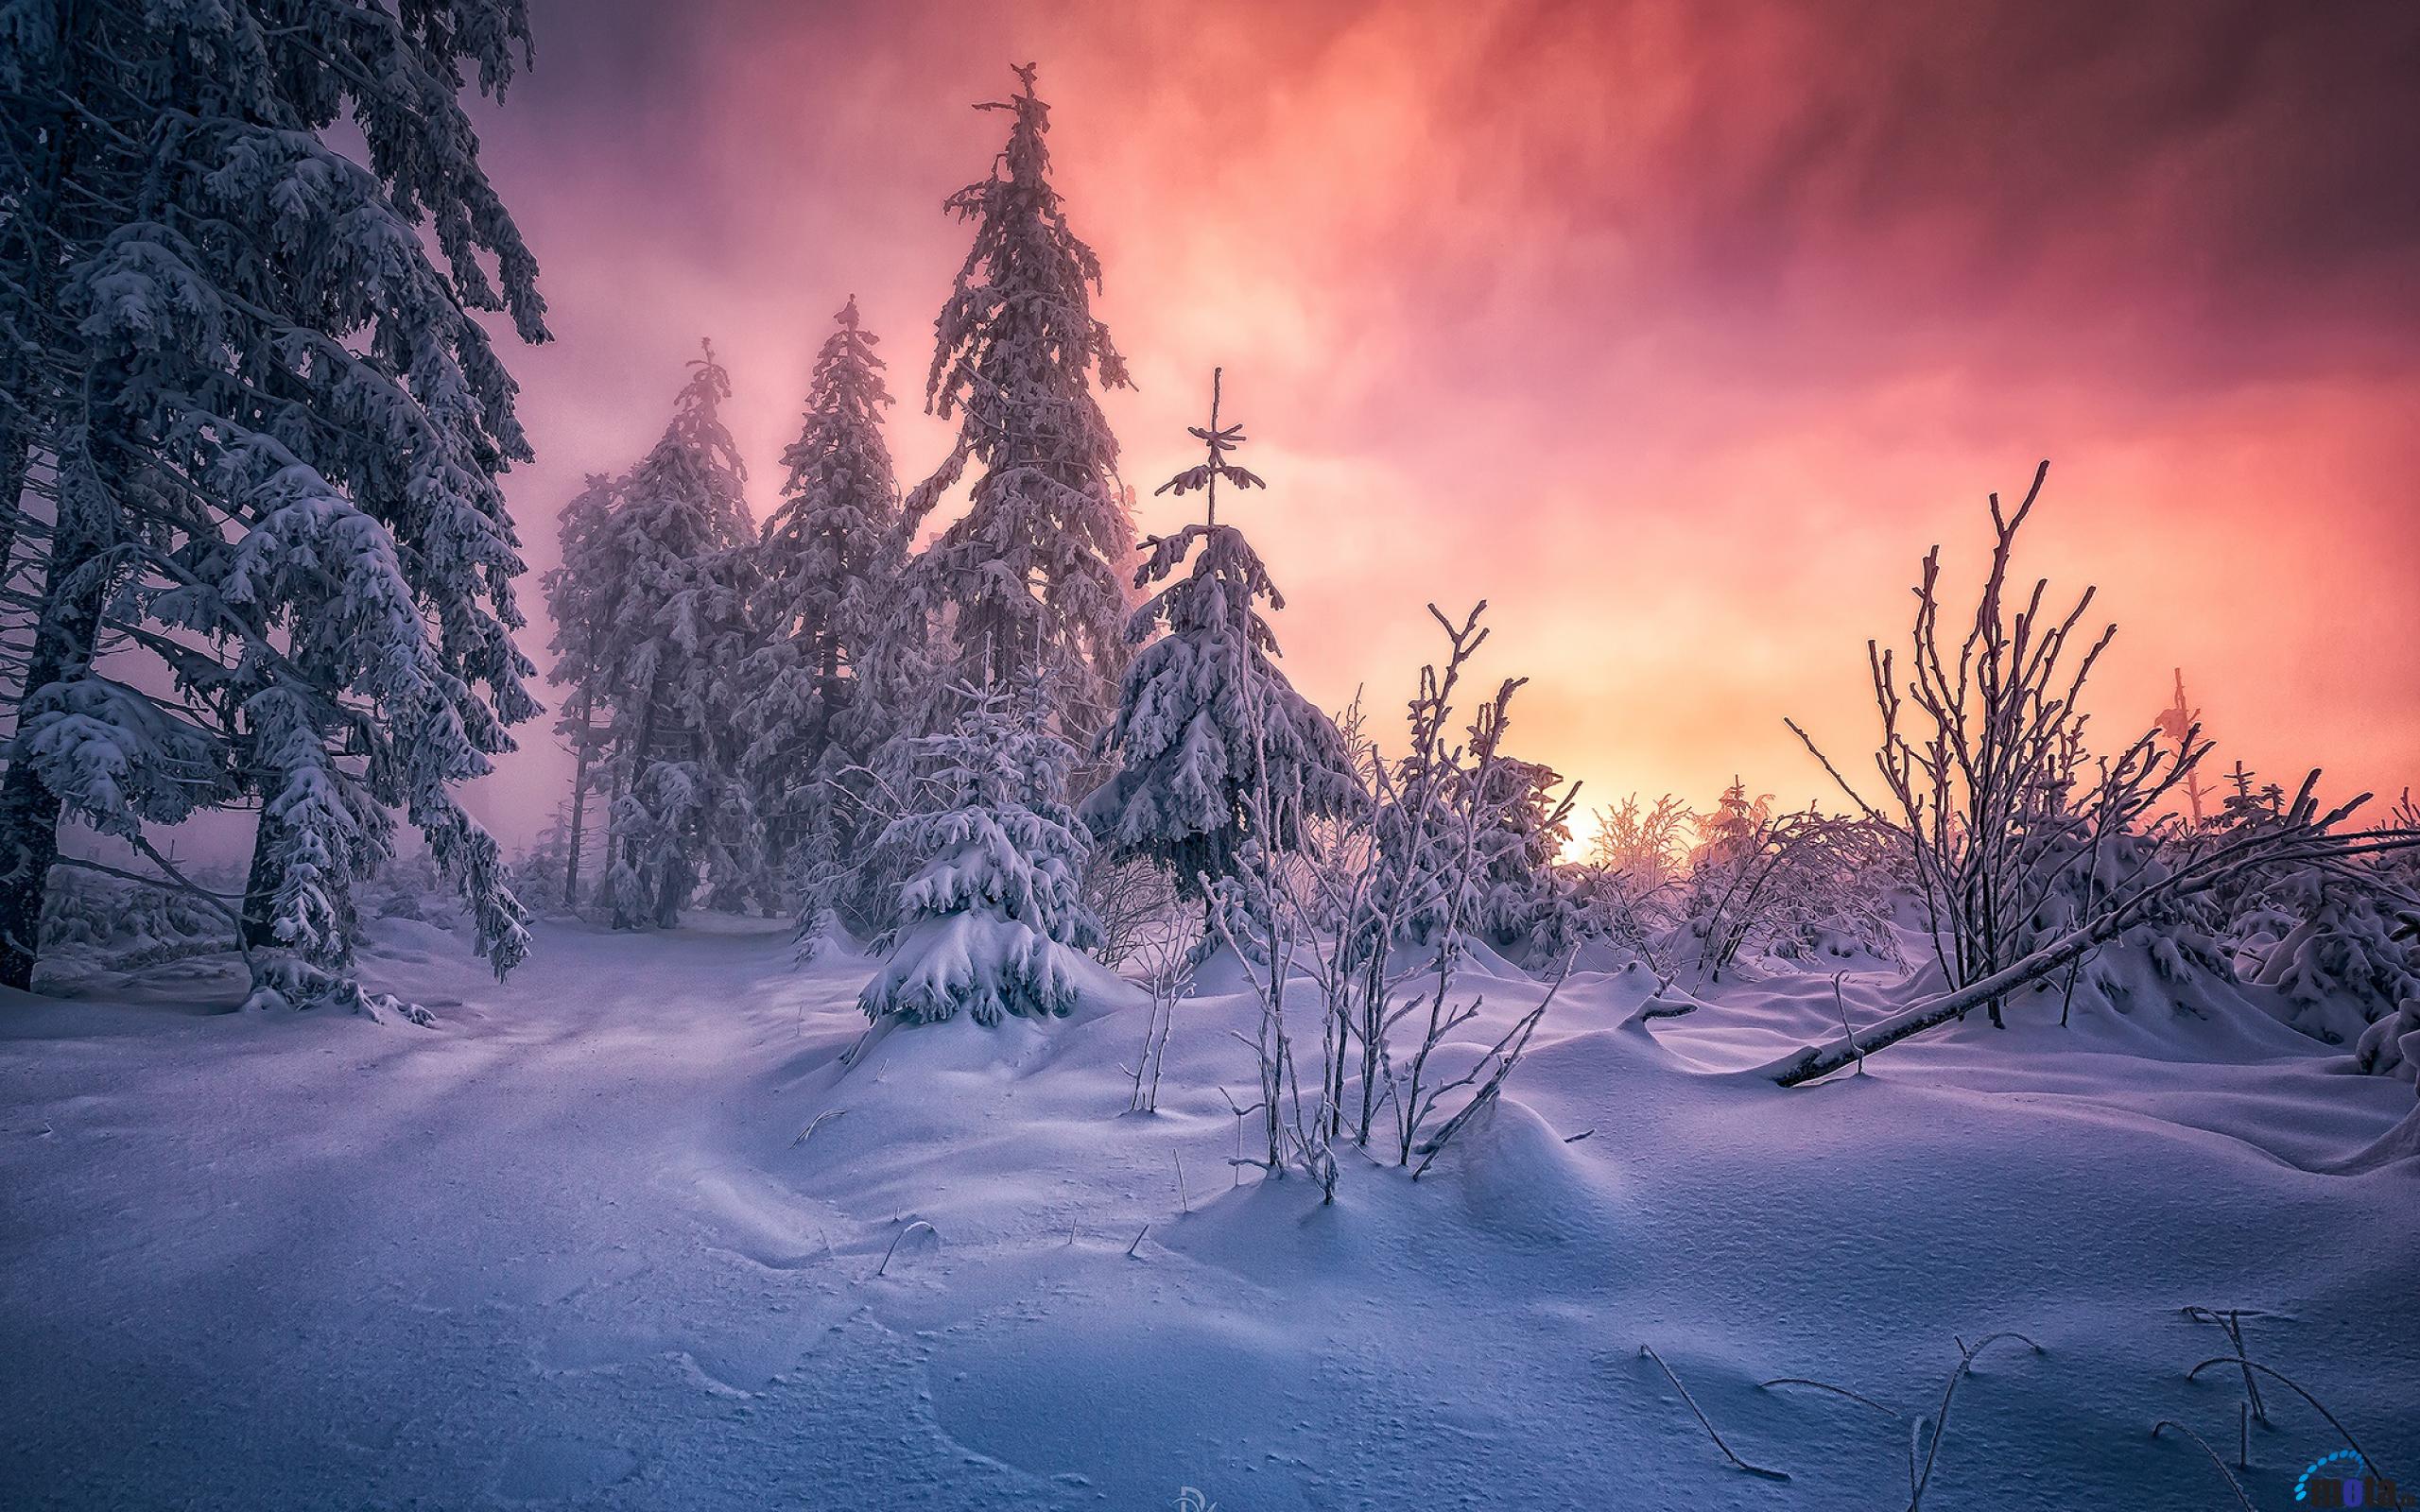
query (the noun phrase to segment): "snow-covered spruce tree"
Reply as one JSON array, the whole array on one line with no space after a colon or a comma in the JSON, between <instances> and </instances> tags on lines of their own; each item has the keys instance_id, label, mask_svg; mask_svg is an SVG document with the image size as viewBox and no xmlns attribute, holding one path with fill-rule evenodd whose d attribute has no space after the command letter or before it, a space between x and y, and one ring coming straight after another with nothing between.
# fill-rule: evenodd
<instances>
[{"instance_id":1,"label":"snow-covered spruce tree","mask_svg":"<svg viewBox=\"0 0 2420 1512\"><path fill-rule=\"evenodd\" d=\"M881 421L890 403L873 334L863 327L853 296L815 361L801 435L784 455L783 501L766 524L758 552L759 580L756 618L765 639L746 667L746 769L767 830L771 866L786 870L809 931L824 927L818 916L829 908L838 858L857 849L866 809L856 786L889 733L885 709L865 676L886 621L903 612L898 589L905 542L898 531L902 503Z\"/></svg>"},{"instance_id":2,"label":"snow-covered spruce tree","mask_svg":"<svg viewBox=\"0 0 2420 1512\"><path fill-rule=\"evenodd\" d=\"M1002 686L1032 674L1048 689L1062 731L1083 749L1107 722L1128 651L1121 632L1129 606L1115 562L1134 537L1115 469L1117 450L1094 389L1131 387L1125 365L1090 302L1101 280L1098 258L1069 228L1061 198L1048 181L1048 106L1034 94L1034 67L1017 67L1021 89L1009 99L977 106L1012 117L1008 142L988 177L950 197L945 208L975 227L971 249L936 323L937 346L927 383L927 410L960 423L956 447L938 477L953 477L970 459L981 467L967 512L921 556L915 580L920 603L950 630L959 680Z\"/></svg>"},{"instance_id":3,"label":"snow-covered spruce tree","mask_svg":"<svg viewBox=\"0 0 2420 1512\"><path fill-rule=\"evenodd\" d=\"M380 855L400 807L467 897L482 951L502 971L527 948L493 840L459 809L449 790L511 746L505 728L532 714L510 585L522 567L496 475L528 451L513 416L513 388L474 312L507 310L524 339L544 338L534 265L484 175L459 95L473 68L484 92L500 92L528 43L522 17L492 4L95 4L18 8L0 28L0 81L11 94L0 189L28 276L9 292L46 291L11 310L8 459L19 526L46 507L44 575L14 755L0 792L0 980L23 983L34 940L16 915L38 904L63 805L120 834L251 792L261 798L261 832L246 911L258 975L288 996L343 983L352 878ZM340 117L363 140L367 167L320 140Z\"/></svg>"},{"instance_id":4,"label":"snow-covered spruce tree","mask_svg":"<svg viewBox=\"0 0 2420 1512\"><path fill-rule=\"evenodd\" d=\"M611 711L596 658L613 644L620 583L599 568L605 559L605 533L612 527L618 480L603 474L590 474L583 489L562 512L559 532L559 565L544 574L542 584L554 632L550 646L555 658L547 680L571 691L557 714L555 730L574 758L573 786L562 819L562 872L548 889L565 907L579 907L582 866L589 837L588 802L597 784L601 760L610 753Z\"/></svg>"},{"instance_id":5,"label":"snow-covered spruce tree","mask_svg":"<svg viewBox=\"0 0 2420 1512\"><path fill-rule=\"evenodd\" d=\"M741 496L742 465L717 408L730 392L729 377L707 344L676 400L674 416L659 442L618 484L605 521L564 563L564 573L584 579L593 601L614 605L580 670L587 679L573 695L612 711L601 765L611 805L611 860L603 897L615 928L673 927L704 871L713 899L725 904L763 889L756 817L741 773L743 667L752 647L753 531Z\"/></svg>"},{"instance_id":6,"label":"snow-covered spruce tree","mask_svg":"<svg viewBox=\"0 0 2420 1512\"><path fill-rule=\"evenodd\" d=\"M2238 921L2245 955L2259 962L2253 980L2280 990L2287 1004L2287 1022L2330 1044L2357 1044L2376 1022L2394 1016L2405 998L2420 997L2420 948L2396 915L2397 895L2374 864L2283 868L2252 895L2251 919Z\"/></svg>"},{"instance_id":7,"label":"snow-covered spruce tree","mask_svg":"<svg viewBox=\"0 0 2420 1512\"><path fill-rule=\"evenodd\" d=\"M2280 990L2287 1022L2329 1044L2367 1044L2366 1032L2377 1021L2394 1016L2404 998L2420 994L2420 947L2401 917L2420 908L2420 900L2404 875L2409 854L2391 852L2358 862L2272 868L2248 874L2205 901L2210 931L2221 937L2237 974ZM2239 761L2228 776L2221 811L2205 824L2206 838L2221 844L2254 841L2287 825L2289 815L2283 790L2273 783L2256 786ZM2411 830L2413 815L2400 806L2393 818L2397 829Z\"/></svg>"},{"instance_id":8,"label":"snow-covered spruce tree","mask_svg":"<svg viewBox=\"0 0 2420 1512\"><path fill-rule=\"evenodd\" d=\"M1566 839L1578 784L1555 795L1561 777L1550 768L1513 758L1500 750L1512 696L1527 679L1510 679L1490 703L1480 705L1461 747L1448 747L1434 726L1443 691L1425 688L1413 710L1414 742L1396 765L1392 795L1377 816L1375 833L1380 901L1391 914L1395 943L1429 949L1456 949L1465 939L1515 954L1563 955L1588 925L1554 865Z\"/></svg>"},{"instance_id":9,"label":"snow-covered spruce tree","mask_svg":"<svg viewBox=\"0 0 2420 1512\"><path fill-rule=\"evenodd\" d=\"M2420 1083L2420 995L2403 998L2395 1010L2377 1019L2363 1033L2356 1047L2357 1059L2364 1071Z\"/></svg>"},{"instance_id":10,"label":"snow-covered spruce tree","mask_svg":"<svg viewBox=\"0 0 2420 1512\"><path fill-rule=\"evenodd\" d=\"M1060 1016L1076 1005L1080 952L1095 943L1099 929L1081 901L1081 876L1089 847L1080 824L1061 799L1075 751L1048 724L1046 697L1029 677L1010 692L968 686L961 690L963 710L951 732L922 741L932 761L931 808L894 820L885 840L925 859L900 889L901 923L888 960L860 996L867 1016L932 1022L966 1010L979 1022L994 1023L1004 1015Z\"/></svg>"},{"instance_id":11,"label":"snow-covered spruce tree","mask_svg":"<svg viewBox=\"0 0 2420 1512\"><path fill-rule=\"evenodd\" d=\"M1296 693L1276 664L1278 644L1256 606L1283 609L1283 598L1239 528L1216 522L1216 492L1222 477L1238 490L1266 485L1226 457L1243 440L1240 425L1219 426L1219 375L1215 373L1209 426L1189 428L1207 447L1206 460L1163 484L1160 492L1203 494L1206 523L1147 540L1135 587L1168 581L1132 616L1126 639L1140 649L1128 668L1106 747L1121 764L1081 804L1080 813L1097 841L1114 857L1145 859L1171 873L1181 898L1202 898L1205 885L1243 879L1238 850L1251 839L1267 857L1294 850L1302 823L1340 816L1359 792L1350 755L1333 720ZM1250 816L1260 811L1279 816L1283 833L1252 835ZM1287 801L1267 807L1246 802L1247 790L1256 787L1283 792ZM1189 575L1170 580L1190 557Z\"/></svg>"}]
</instances>

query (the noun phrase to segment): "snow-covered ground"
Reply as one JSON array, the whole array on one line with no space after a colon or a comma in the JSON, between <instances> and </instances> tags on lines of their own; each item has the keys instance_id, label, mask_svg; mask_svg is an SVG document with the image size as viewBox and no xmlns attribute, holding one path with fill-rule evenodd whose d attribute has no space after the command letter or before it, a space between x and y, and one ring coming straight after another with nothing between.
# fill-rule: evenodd
<instances>
[{"instance_id":1,"label":"snow-covered ground","mask_svg":"<svg viewBox=\"0 0 2420 1512\"><path fill-rule=\"evenodd\" d=\"M1691 1016L1623 1027L1653 981L1636 971L1574 978L1496 1114L1418 1183L1354 1157L1332 1209L1301 1178L1266 1182L1230 1167L1238 1133L1219 1087L1251 1086L1248 997L1207 997L1181 1006L1157 1116L1123 1114L1143 1010L1112 988L1066 1022L897 1029L846 1068L867 962L843 956L796 971L782 932L707 919L667 936L545 926L529 965L499 988L440 929L387 923L369 974L438 1008L441 1027L206 1011L240 994L204 962L1 1005L0 1506L1006 1508L1897 1508L1908 1501L1910 1419L1934 1412L1962 1339L2016 1329L2042 1348L1996 1345L1957 1392L1924 1507L2213 1509L2235 1502L2200 1450L2152 1423L2174 1418L2234 1458L2241 1376L2187 1368L2227 1347L2187 1305L2252 1308L2251 1353L2316 1393L2384 1469L2420 1489L2420 1162L2319 1175L2409 1109L2409 1084L2367 1077L2226 993L2196 1018L2091 1005L2067 1031L2038 999L2003 1033L1976 1021L1878 1055L1868 1074L1788 1091L1729 1073L1837 1022L1825 976L1722 988ZM2250 1440L2256 1505L2288 1507L2300 1469L2341 1444L2324 1418L2278 1385ZM1732 1469L1641 1346L1656 1348L1735 1452L1788 1483ZM1542 990L1525 980L1473 979L1495 1022ZM1848 1011L1871 1016L1903 987L1852 976ZM1889 1410L1758 1381L1793 1375L1836 1382Z\"/></svg>"}]
</instances>

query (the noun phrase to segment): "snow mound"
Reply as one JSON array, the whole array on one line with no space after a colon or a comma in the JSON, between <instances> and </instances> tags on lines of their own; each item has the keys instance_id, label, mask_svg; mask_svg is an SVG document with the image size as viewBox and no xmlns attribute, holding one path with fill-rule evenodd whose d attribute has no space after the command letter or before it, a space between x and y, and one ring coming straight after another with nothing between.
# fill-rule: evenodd
<instances>
[{"instance_id":1,"label":"snow mound","mask_svg":"<svg viewBox=\"0 0 2420 1512\"><path fill-rule=\"evenodd\" d=\"M1558 1133L1540 1114L1515 1097L1498 1095L1491 1108L1475 1117L1440 1156L1429 1178L1450 1174L1459 1189L1470 1222L1495 1234L1552 1241L1586 1242L1616 1248L1622 1228L1615 1174L1608 1162L1584 1160L1568 1135ZM1593 1135L1576 1129L1581 1143Z\"/></svg>"}]
</instances>

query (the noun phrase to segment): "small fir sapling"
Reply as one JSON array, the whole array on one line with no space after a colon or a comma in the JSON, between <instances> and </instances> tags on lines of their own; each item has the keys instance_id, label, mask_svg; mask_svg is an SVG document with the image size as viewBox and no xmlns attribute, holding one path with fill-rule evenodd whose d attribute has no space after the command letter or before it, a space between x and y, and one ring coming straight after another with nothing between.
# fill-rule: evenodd
<instances>
[{"instance_id":1,"label":"small fir sapling","mask_svg":"<svg viewBox=\"0 0 2420 1512\"><path fill-rule=\"evenodd\" d=\"M987 1025L1007 1016L1063 1016L1074 1008L1084 962L1080 953L1097 940L1099 929L1081 901L1081 876L1089 847L1080 824L1060 799L1075 752L1049 726L1044 695L1027 679L1011 693L969 685L960 688L963 709L951 731L921 741L931 764L934 807L893 820L884 841L925 859L899 889L900 924L884 966L863 990L859 1004L870 1018L930 1022L964 1012Z\"/></svg>"},{"instance_id":2,"label":"small fir sapling","mask_svg":"<svg viewBox=\"0 0 2420 1512\"><path fill-rule=\"evenodd\" d=\"M1202 494L1206 522L1143 542L1149 556L1135 576L1136 588L1167 584L1137 609L1125 632L1137 650L1122 682L1120 703L1104 746L1119 765L1083 802L1080 812L1097 840L1113 858L1147 860L1170 876L1181 897L1199 900L1217 883L1242 879L1241 850L1249 840L1280 856L1297 848L1303 824L1341 814L1357 791L1349 754L1333 720L1299 695L1275 664L1279 647L1258 606L1283 609L1284 599L1238 527L1217 521L1217 490L1222 478L1238 490L1266 485L1228 457L1243 440L1240 424L1219 425L1221 374L1215 372L1210 424L1189 430L1206 445L1206 460L1163 484L1161 493ZM1254 785L1285 795L1285 801L1268 811L1275 828L1266 834L1253 828L1258 809L1246 799Z\"/></svg>"}]
</instances>

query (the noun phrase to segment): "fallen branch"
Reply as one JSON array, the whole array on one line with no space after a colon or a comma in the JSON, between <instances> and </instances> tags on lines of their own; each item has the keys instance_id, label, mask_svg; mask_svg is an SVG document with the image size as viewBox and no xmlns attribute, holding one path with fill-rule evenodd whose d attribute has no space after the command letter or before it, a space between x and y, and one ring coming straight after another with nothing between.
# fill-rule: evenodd
<instances>
[{"instance_id":1,"label":"fallen branch","mask_svg":"<svg viewBox=\"0 0 2420 1512\"><path fill-rule=\"evenodd\" d=\"M1827 1043L1803 1047L1756 1069L1753 1075L1787 1086L1801 1085L1861 1061L1863 1057L2042 981L2181 900L2204 894L2251 872L2299 863L2325 863L2350 856L2378 854L2420 848L2420 830L2384 829L2334 833L2332 828L2369 799L2365 793L2322 815L2311 796L2319 774L2311 773L2282 824L2180 859L2171 872L2108 902L2099 916L1992 975L1926 1000Z\"/></svg>"}]
</instances>

